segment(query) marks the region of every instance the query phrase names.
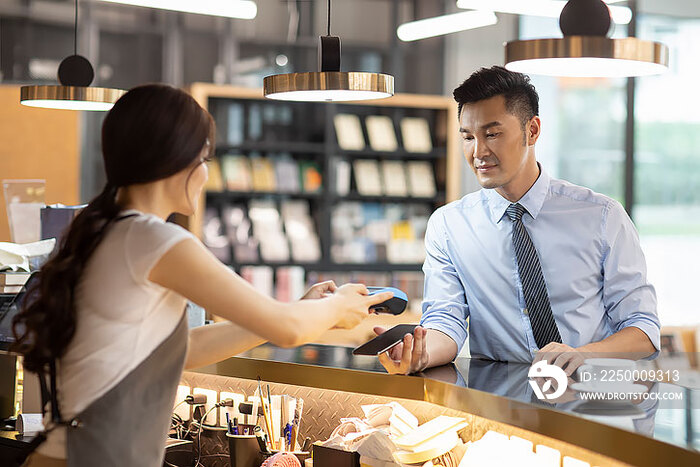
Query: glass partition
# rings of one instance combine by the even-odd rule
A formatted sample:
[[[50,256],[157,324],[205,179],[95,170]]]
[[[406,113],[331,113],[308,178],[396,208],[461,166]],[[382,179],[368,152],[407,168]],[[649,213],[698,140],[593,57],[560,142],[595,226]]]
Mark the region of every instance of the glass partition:
[[[684,19],[654,16],[642,16],[639,21],[638,36],[643,39],[661,41],[670,47],[670,70],[666,74],[638,80],[636,89],[635,192],[633,216],[639,231],[648,266],[650,279],[657,289],[660,316],[664,325],[697,325],[700,321],[700,315],[696,297],[696,280],[700,275],[700,152],[700,115],[698,111],[697,79],[700,72],[700,62],[696,59],[700,54],[700,19]]]

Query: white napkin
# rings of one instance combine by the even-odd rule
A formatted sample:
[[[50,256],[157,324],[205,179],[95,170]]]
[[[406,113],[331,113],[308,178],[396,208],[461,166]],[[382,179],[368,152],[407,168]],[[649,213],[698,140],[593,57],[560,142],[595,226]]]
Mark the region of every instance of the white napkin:
[[[19,271],[30,272],[30,267],[29,260],[34,257],[48,255],[53,251],[56,242],[55,238],[24,244],[19,244],[7,242],[0,242],[0,271]]]

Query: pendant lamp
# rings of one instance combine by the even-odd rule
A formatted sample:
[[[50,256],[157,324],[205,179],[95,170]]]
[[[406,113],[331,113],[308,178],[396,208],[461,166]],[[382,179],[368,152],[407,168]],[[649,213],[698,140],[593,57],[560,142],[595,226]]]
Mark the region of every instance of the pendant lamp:
[[[127,91],[119,89],[92,87],[90,85],[94,77],[93,67],[86,58],[77,54],[78,0],[75,1],[74,50],[74,54],[65,58],[58,67],[58,79],[61,85],[40,85],[22,86],[20,92],[20,103],[26,106],[56,109],[102,111],[110,110],[114,103]]]
[[[320,71],[271,75],[264,78],[264,96],[270,99],[290,101],[310,101],[314,102],[325,101],[352,101],[387,98],[392,96],[394,92],[394,76],[379,73],[361,72],[340,72],[340,37],[330,35],[331,9],[331,0],[328,0],[328,8],[327,35],[319,37],[319,67]]]
[[[669,52],[667,46],[658,42],[646,41],[631,37],[616,39],[607,37],[611,22],[610,12],[606,4],[601,0],[569,0],[560,15],[559,24],[564,37],[560,38],[510,41],[505,47],[507,69],[523,73],[565,77],[603,77],[616,78],[645,76],[663,73],[668,69]]]

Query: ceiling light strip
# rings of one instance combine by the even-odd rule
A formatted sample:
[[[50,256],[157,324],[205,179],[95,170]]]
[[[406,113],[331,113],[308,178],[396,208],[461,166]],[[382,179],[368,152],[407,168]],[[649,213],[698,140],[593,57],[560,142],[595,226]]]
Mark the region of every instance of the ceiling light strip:
[[[503,13],[554,18],[558,18],[567,1],[563,0],[457,0],[457,7],[463,9],[498,12]],[[631,20],[632,16],[632,12],[630,8],[622,6],[611,6],[610,4],[609,8],[613,22],[620,24],[628,24]]]
[[[106,3],[110,3],[151,8],[206,15],[242,19],[252,19],[256,17],[257,13],[257,6],[255,2],[251,0],[98,0]]]
[[[397,29],[397,35],[400,40],[408,42],[462,31],[492,25],[497,23],[497,17],[492,11],[468,11],[419,20],[402,24]]]

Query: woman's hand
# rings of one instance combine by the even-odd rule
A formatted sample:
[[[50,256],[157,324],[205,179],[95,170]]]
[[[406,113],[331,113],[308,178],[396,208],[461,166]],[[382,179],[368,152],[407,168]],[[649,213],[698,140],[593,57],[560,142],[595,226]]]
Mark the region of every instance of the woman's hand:
[[[369,307],[373,305],[381,303],[393,297],[393,292],[385,292],[372,295],[368,295],[368,291],[365,285],[361,284],[345,284],[337,289],[333,297],[340,308],[340,319],[335,323],[335,328],[350,329],[357,325],[370,314]]]
[[[337,290],[337,285],[331,280],[326,281],[314,284],[305,294],[301,299],[303,300],[308,299],[317,299],[324,298],[332,294]]]

